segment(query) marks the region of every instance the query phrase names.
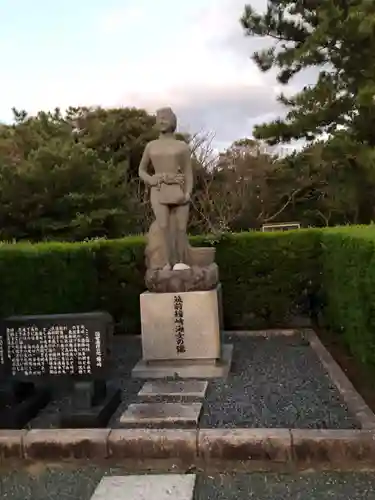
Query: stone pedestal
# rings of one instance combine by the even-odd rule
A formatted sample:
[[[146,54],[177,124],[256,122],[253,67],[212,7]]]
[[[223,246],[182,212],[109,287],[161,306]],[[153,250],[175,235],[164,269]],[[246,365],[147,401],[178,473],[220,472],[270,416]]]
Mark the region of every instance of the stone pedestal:
[[[102,428],[106,426],[109,420],[119,405],[121,400],[121,394],[120,390],[108,384],[103,380],[93,380],[89,381],[74,382],[74,391],[70,403],[62,411],[60,417],[60,428]]]
[[[213,290],[205,291],[194,291],[178,293],[154,293],[146,292],[141,295],[140,299],[142,330],[142,344],[143,358],[133,369],[132,376],[138,378],[163,378],[167,377],[186,378],[213,378],[226,376],[230,368],[232,353],[232,346],[222,346],[221,341],[222,318],[221,297],[221,284]]]

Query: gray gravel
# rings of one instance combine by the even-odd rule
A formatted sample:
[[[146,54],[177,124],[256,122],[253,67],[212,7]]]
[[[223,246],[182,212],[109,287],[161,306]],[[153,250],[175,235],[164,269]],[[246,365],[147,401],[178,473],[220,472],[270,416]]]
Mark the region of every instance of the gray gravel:
[[[234,345],[234,355],[233,372],[226,383],[215,381],[209,385],[201,427],[240,427],[323,428],[360,428],[360,425],[350,413],[338,390],[326,373],[315,353],[306,341],[298,335],[291,337],[274,337],[267,339],[263,338],[234,336],[230,340]]]
[[[250,499],[263,500],[326,500],[330,498],[337,500],[368,500],[375,499],[375,475],[371,473],[310,473],[302,475],[293,475],[263,474],[258,473],[250,474],[217,474],[209,475],[201,473],[197,478],[194,500],[246,500]],[[35,468],[27,470],[4,472],[0,473],[0,499],[15,500],[89,500],[101,479],[105,475],[125,475],[126,471],[119,469],[99,468],[92,466],[76,468],[55,468],[39,466],[39,469]]]
[[[301,476],[266,474],[248,474],[216,475],[212,477],[202,476],[198,477],[196,488],[196,494],[194,500],[246,500],[250,499],[263,500],[326,500],[330,498],[336,500],[366,500],[375,499],[375,474],[346,474],[342,473],[332,474],[315,473]]]
[[[320,428],[343,429],[360,428],[360,425],[352,415],[309,344],[298,335],[291,337],[273,337],[268,339],[260,337],[240,337],[235,335],[226,337],[226,342],[234,343],[234,354],[231,374],[226,381],[218,380],[210,381],[200,422],[202,428],[268,427],[277,428]],[[130,338],[118,338],[115,342],[113,353],[112,380],[123,389],[122,403],[109,423],[109,427],[119,427],[118,418],[131,403],[138,402],[137,394],[144,382],[131,379],[130,374],[133,367],[141,357],[141,346],[140,339]],[[52,403],[31,422],[31,427],[38,428],[57,427],[58,413],[67,403],[68,397],[62,397]]]
[[[89,500],[94,492],[98,484],[105,473],[111,473],[111,471],[101,470],[94,467],[87,467],[77,468],[73,470],[67,469],[45,467],[41,466],[33,468],[0,473],[0,499],[19,500]]]

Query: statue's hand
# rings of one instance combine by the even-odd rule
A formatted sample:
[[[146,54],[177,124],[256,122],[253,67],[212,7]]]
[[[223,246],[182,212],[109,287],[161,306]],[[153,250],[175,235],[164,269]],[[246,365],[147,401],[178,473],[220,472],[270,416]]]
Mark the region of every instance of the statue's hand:
[[[190,193],[185,193],[185,195],[184,199],[185,203],[186,203],[190,202],[191,198],[191,197]]]
[[[162,176],[160,174],[156,174],[152,176],[150,180],[150,185],[153,186],[153,187],[159,185],[162,180]]]
[[[184,184],[184,180],[185,178],[183,174],[161,174],[162,178],[162,182],[163,182],[166,184],[176,184],[176,183],[182,186]]]

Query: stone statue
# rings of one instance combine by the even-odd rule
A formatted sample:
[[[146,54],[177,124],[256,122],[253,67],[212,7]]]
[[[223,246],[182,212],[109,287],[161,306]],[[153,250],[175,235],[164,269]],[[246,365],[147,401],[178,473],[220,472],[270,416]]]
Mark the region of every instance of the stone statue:
[[[160,132],[159,138],[147,144],[139,167],[139,176],[151,189],[150,198],[155,220],[151,226],[147,237],[146,258],[147,269],[146,278],[146,284],[149,290],[155,292],[177,292],[214,289],[218,282],[218,267],[214,262],[215,248],[192,248],[189,244],[187,234],[187,226],[189,215],[190,202],[193,186],[193,175],[190,148],[185,142],[177,139],[174,134],[177,127],[177,118],[171,108],[162,108],[156,112],[156,124]]]
[[[139,168],[139,176],[147,184],[151,186],[151,204],[156,219],[156,223],[161,233],[166,254],[165,269],[188,269],[186,253],[187,249],[186,232],[189,214],[189,203],[193,185],[193,176],[190,155],[190,150],[187,144],[183,141],[177,139],[173,136],[177,126],[177,118],[171,108],[164,108],[157,111],[156,116],[156,122],[160,132],[160,138],[147,144]],[[154,170],[153,176],[147,172],[151,162]]]

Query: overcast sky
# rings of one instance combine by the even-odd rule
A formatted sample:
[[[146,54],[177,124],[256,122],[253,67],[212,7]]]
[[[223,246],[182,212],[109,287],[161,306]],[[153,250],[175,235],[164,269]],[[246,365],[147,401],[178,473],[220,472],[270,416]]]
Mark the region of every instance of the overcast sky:
[[[133,106],[144,107],[153,113],[159,106],[172,105],[180,120],[180,130],[215,132],[217,146],[225,145],[238,138],[251,136],[253,125],[281,112],[274,98],[280,90],[273,75],[262,75],[249,58],[260,41],[244,37],[239,21],[246,0],[190,0],[186,2],[167,0],[0,0],[0,121],[10,122],[12,106],[32,113],[57,107],[64,109],[70,105]],[[254,5],[263,9],[267,0],[249,0]]]

